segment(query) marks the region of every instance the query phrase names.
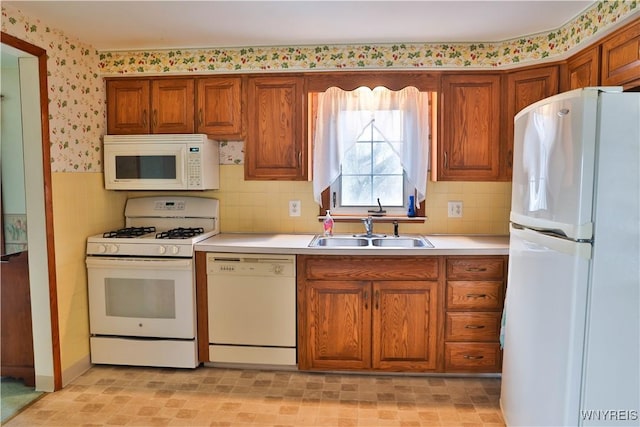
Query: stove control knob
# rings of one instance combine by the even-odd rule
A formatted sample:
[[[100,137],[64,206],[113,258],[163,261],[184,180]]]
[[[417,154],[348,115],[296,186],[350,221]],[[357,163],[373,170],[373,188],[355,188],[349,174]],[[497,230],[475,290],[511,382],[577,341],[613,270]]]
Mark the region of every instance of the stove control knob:
[[[179,253],[179,247],[175,245],[170,246],[171,254],[176,255]]]
[[[117,245],[114,244],[110,244],[108,248],[110,253],[117,253],[119,249]]]
[[[105,245],[101,244],[99,246],[98,244],[97,251],[100,253],[106,253],[107,249]]]
[[[159,246],[158,250],[159,254],[163,255],[164,254],[166,253],[167,248],[164,246]]]

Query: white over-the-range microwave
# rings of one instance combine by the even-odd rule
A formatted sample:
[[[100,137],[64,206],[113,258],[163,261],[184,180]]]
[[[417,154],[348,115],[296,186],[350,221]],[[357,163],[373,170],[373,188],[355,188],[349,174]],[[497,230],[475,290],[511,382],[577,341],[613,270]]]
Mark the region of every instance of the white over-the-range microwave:
[[[104,172],[106,189],[121,190],[207,190],[219,188],[219,142],[210,139],[204,134],[148,134],[143,135],[104,135]]]

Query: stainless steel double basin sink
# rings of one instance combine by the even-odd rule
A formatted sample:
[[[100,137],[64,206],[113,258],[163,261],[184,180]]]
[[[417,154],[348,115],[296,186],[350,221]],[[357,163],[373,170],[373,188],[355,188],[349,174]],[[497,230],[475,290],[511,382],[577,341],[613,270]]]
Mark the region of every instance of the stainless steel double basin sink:
[[[373,235],[369,237],[358,235],[348,235],[322,236],[318,235],[310,242],[309,247],[332,248],[384,248],[388,249],[393,248],[435,248],[429,240],[421,236],[397,236]]]

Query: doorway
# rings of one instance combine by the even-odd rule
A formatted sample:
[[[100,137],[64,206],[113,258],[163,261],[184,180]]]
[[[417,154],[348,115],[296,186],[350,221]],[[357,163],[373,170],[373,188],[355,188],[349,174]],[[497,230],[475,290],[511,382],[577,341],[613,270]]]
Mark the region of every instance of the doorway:
[[[34,380],[36,391],[54,391],[62,388],[61,362],[60,357],[54,244],[49,132],[46,51],[34,45],[2,32],[0,38],[2,53],[16,57],[19,63],[20,99],[21,121],[9,125],[21,126],[24,170],[29,172],[24,174],[26,230],[25,231],[28,250],[22,252],[22,262],[27,263],[29,297],[31,312]],[[5,281],[3,264],[2,286]],[[3,178],[3,196],[6,184]]]

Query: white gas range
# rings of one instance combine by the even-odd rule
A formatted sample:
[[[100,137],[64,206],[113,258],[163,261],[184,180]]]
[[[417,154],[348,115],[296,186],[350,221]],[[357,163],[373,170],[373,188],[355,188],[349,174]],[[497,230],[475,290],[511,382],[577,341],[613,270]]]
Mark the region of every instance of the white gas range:
[[[216,199],[182,196],[155,196],[128,199],[125,210],[125,227],[88,238],[86,263],[88,275],[91,357],[92,363],[193,368],[197,366],[195,278],[193,254],[195,244],[219,232],[219,203]]]
[[[159,196],[128,199],[125,210],[125,228],[109,231],[102,234],[89,237],[87,244],[87,255],[186,257],[192,257],[194,244],[219,233],[219,202],[215,199],[192,197],[166,197]]]

